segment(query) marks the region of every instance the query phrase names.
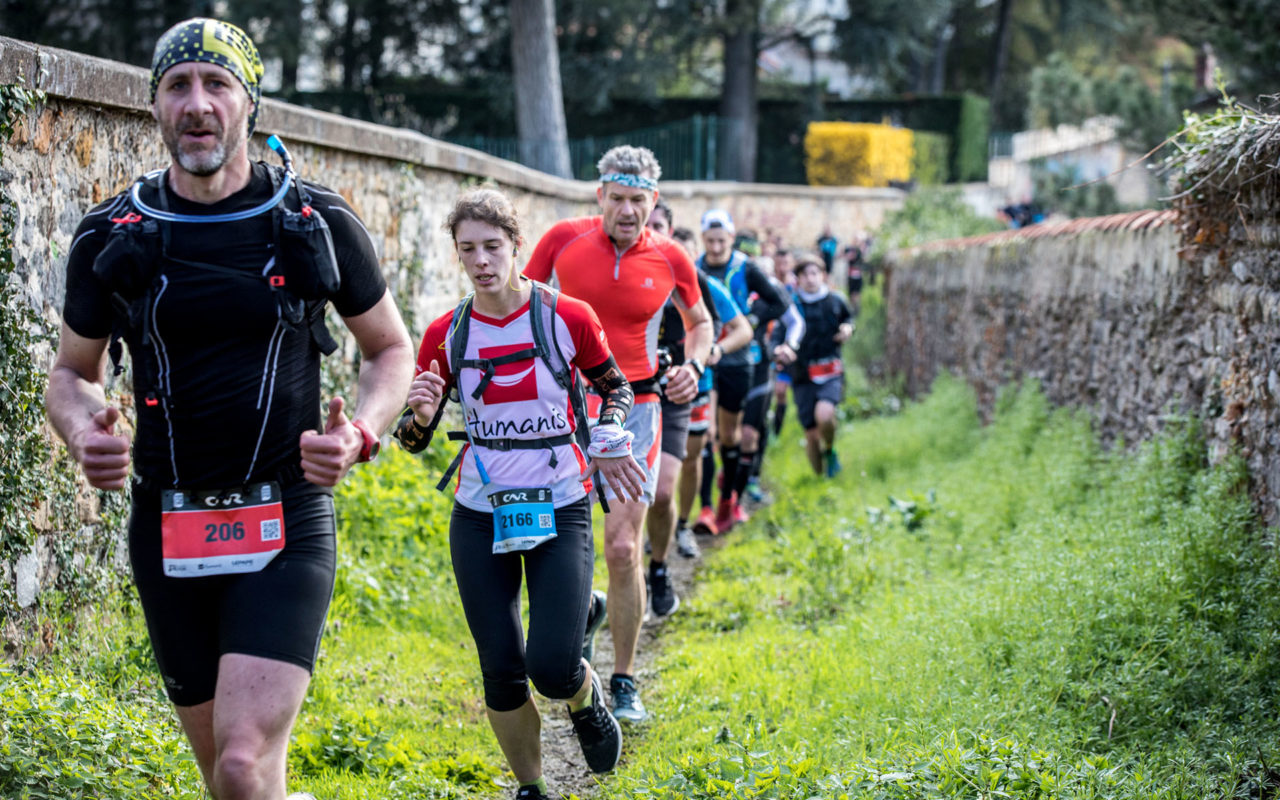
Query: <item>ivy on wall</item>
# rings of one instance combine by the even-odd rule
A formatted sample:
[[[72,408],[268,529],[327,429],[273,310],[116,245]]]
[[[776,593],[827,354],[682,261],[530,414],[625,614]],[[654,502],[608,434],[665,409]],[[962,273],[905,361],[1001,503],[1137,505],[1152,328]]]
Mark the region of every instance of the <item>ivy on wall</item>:
[[[120,575],[110,566],[111,538],[101,533],[121,528],[128,500],[122,492],[102,493],[101,524],[96,528],[85,528],[79,519],[74,466],[61,448],[55,448],[44,433],[46,372],[42,357],[54,343],[54,332],[24,290],[25,273],[15,256],[14,233],[18,213],[7,183],[15,179],[2,170],[4,150],[0,150],[0,563],[13,567],[18,560],[32,551],[41,533],[46,534],[48,572],[40,596],[41,607],[76,607],[119,585]],[[10,143],[22,117],[44,100],[43,94],[20,83],[0,85],[0,141]],[[18,619],[16,580],[0,582],[0,622]]]
[[[44,494],[42,475],[50,457],[48,444],[42,435],[34,435],[43,422],[43,377],[34,360],[37,344],[48,340],[48,332],[42,318],[23,295],[14,255],[13,239],[16,211],[8,193],[0,187],[0,560],[11,561],[29,550],[34,543],[36,534],[32,519]],[[0,86],[0,139],[6,142],[12,138],[18,119],[41,98],[20,84]]]

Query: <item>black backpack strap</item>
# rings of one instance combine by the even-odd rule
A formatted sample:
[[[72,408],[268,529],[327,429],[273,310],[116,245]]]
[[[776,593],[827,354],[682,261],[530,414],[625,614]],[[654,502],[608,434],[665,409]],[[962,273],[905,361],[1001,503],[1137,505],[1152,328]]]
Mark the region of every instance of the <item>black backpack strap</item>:
[[[460,392],[459,379],[469,337],[469,315],[475,293],[469,293],[459,303],[455,309],[451,318],[449,330],[450,341],[449,360],[449,368],[452,376],[454,392]]]
[[[581,384],[574,382],[572,367],[564,357],[563,352],[559,347],[556,331],[555,316],[559,293],[555,289],[535,281],[530,303],[531,320],[535,342],[544,348],[543,358],[561,388],[568,394],[576,422],[575,439],[582,453],[587,456],[590,443],[589,420],[584,390]],[[597,476],[593,482],[603,511],[608,514],[610,510],[605,494],[602,480]],[[551,329],[549,338],[546,331],[541,308],[544,303],[549,311]]]
[[[327,327],[325,310],[327,305],[324,301],[308,303],[307,322],[312,341],[323,356],[328,356],[337,350],[339,345]]]
[[[535,332],[535,347],[487,359],[465,359],[467,341],[469,336],[469,314],[474,292],[463,299],[455,310],[451,323],[452,336],[450,352],[450,367],[453,375],[455,389],[460,388],[459,378],[462,367],[476,368],[484,372],[471,397],[478,400],[496,375],[496,367],[536,357],[538,353],[537,335]]]

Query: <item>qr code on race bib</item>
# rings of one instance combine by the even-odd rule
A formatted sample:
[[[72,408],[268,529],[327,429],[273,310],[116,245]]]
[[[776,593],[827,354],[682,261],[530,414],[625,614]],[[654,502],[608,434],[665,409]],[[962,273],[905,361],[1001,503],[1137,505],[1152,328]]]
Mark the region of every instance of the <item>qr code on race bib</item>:
[[[281,524],[280,520],[264,520],[260,522],[261,536],[261,541],[267,542],[270,541],[278,541],[281,537]]]
[[[539,514],[539,526],[543,529],[548,529],[553,526],[551,514]]]

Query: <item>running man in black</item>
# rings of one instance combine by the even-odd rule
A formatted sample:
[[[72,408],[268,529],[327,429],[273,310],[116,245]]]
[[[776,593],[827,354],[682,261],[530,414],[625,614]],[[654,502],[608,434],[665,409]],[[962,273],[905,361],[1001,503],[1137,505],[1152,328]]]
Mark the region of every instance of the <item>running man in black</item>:
[[[599,678],[582,654],[594,560],[589,477],[598,470],[615,490],[631,498],[639,498],[646,475],[631,455],[631,434],[622,428],[633,402],[632,390],[612,357],[599,319],[589,305],[520,276],[514,257],[522,236],[510,201],[498,191],[481,189],[460,197],[445,225],[474,291],[456,308],[429,325],[418,353],[418,368],[396,436],[413,453],[428,446],[450,389],[463,408],[465,445],[453,467],[458,475],[449,533],[452,561],[466,618],[478,648],[488,719],[519,783],[517,800],[545,800],[547,788],[542,772],[539,713],[528,688],[530,679],[544,696],[565,701],[588,765],[595,773],[612,770],[621,752],[621,729],[607,707]],[[577,370],[590,381],[603,400],[598,424],[586,435],[586,409]],[[530,624],[527,640],[522,629],[520,607],[522,576],[527,579]]]
[[[331,491],[353,464],[376,456],[379,433],[394,419],[412,375],[412,344],[381,276],[369,234],[345,202],[321,186],[296,179],[282,144],[287,170],[248,161],[247,144],[256,117],[262,65],[252,41],[234,25],[196,18],[169,29],[156,46],[151,79],[152,109],[172,162],[85,215],[69,252],[62,334],[46,397],[49,418],[94,487],[119,491],[132,480],[129,555],[158,665],[210,793],[219,800],[284,798],[286,746],[310,678],[334,580],[334,520]],[[331,301],[362,351],[357,400],[351,419],[341,396],[332,399],[322,420],[319,362],[335,345],[322,321]],[[105,396],[107,351],[118,363],[120,339],[129,346],[137,420],[134,447]]]
[[[753,470],[755,440],[750,443],[751,457],[743,461],[743,418],[748,394],[755,383],[755,368],[762,360],[759,344],[753,341],[747,348],[724,356],[717,367],[715,375],[718,405],[718,427],[722,477],[720,498],[714,517],[704,514],[699,519],[697,527],[709,533],[725,533],[747,517],[739,502],[738,489],[745,486]],[[727,211],[716,209],[704,213],[701,224],[705,253],[697,261],[698,267],[724,284],[755,330],[784,314],[790,302],[746,254],[732,248],[736,228]],[[704,474],[703,481],[709,480],[709,474]]]
[[[796,303],[805,324],[805,332],[797,348],[785,343],[787,323],[785,316],[774,332],[774,355],[779,363],[787,365],[792,378],[797,415],[805,432],[807,456],[816,474],[835,477],[841,468],[834,446],[837,424],[835,412],[843,396],[843,376],[842,345],[853,333],[853,314],[845,300],[828,289],[823,262],[815,255],[801,257],[796,268],[797,282]]]

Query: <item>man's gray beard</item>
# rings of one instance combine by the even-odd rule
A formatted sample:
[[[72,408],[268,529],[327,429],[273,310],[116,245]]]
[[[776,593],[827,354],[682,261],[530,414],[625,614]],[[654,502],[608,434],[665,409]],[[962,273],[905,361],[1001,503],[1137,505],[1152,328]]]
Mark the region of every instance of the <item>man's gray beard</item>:
[[[175,161],[188,173],[200,177],[212,176],[225,165],[229,153],[237,151],[243,140],[238,139],[234,142],[218,141],[212,150],[193,152],[189,153],[181,151],[179,144],[180,134],[175,132],[173,141],[165,135],[165,143]]]
[[[190,153],[185,153],[180,151],[175,153],[178,163],[184,170],[193,175],[203,177],[215,174],[224,164],[226,160],[226,148],[223,142],[218,142],[213,150]]]

